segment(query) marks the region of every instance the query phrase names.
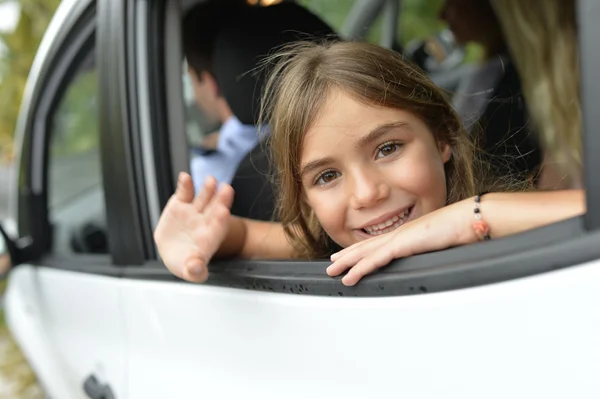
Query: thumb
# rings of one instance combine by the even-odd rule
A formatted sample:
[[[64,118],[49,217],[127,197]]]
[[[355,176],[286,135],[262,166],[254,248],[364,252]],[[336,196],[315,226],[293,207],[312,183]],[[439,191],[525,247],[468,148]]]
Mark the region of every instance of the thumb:
[[[181,278],[187,281],[197,283],[201,283],[205,282],[208,278],[208,262],[200,257],[189,257],[185,262],[182,272]]]

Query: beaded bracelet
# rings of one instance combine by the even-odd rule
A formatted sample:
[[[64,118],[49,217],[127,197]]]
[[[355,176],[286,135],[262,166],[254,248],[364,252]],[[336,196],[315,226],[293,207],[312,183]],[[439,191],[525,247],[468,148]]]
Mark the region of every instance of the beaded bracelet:
[[[475,196],[474,205],[474,212],[475,220],[473,223],[473,229],[480,240],[484,240],[486,241],[491,240],[490,233],[490,228],[488,224],[484,221],[482,219],[480,206],[481,198],[486,193],[482,193]]]

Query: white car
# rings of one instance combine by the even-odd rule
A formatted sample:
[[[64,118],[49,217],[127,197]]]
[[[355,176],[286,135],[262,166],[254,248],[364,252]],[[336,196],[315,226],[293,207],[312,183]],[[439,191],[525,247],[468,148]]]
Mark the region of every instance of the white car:
[[[600,299],[600,208],[600,184],[593,176],[600,168],[600,129],[597,38],[600,33],[600,3],[596,0],[579,0],[588,213],[581,217],[509,238],[399,260],[350,289],[324,273],[328,262],[224,260],[212,263],[210,281],[198,286],[172,277],[158,258],[151,233],[181,171],[189,169],[180,38],[181,4],[176,0],[63,0],[40,47],[26,89],[18,127],[18,167],[13,177],[11,219],[5,223],[0,264],[12,263],[5,300],[7,323],[48,395],[55,399],[98,398],[410,398],[600,398],[600,315],[594,302]],[[346,34],[356,24],[373,23],[364,7],[399,5],[400,1],[359,0],[349,17]]]

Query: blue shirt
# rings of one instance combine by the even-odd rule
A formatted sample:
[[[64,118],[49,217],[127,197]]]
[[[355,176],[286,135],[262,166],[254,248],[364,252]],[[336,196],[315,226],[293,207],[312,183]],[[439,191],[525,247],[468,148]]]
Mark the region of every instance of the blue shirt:
[[[257,127],[253,125],[243,125],[235,116],[231,116],[221,127],[217,147],[215,151],[202,155],[198,155],[192,158],[190,168],[195,190],[197,194],[203,186],[206,178],[211,175],[220,183],[225,182],[230,184],[242,159],[259,143],[259,136]]]

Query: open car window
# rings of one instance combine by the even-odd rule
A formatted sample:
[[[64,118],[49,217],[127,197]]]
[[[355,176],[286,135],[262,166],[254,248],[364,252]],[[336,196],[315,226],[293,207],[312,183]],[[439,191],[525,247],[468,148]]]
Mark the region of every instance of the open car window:
[[[334,296],[377,296],[422,294],[483,285],[542,273],[568,267],[597,258],[600,254],[591,243],[597,238],[595,232],[587,227],[589,216],[587,215],[511,237],[398,260],[379,272],[362,280],[357,286],[352,288],[344,287],[338,278],[330,278],[324,273],[329,261],[298,261],[218,260],[211,263],[211,275],[208,284],[271,292]],[[161,188],[166,193],[172,192],[178,170],[190,170],[181,163],[181,157],[174,157],[175,147],[189,151],[188,137],[167,128],[161,140],[179,144],[171,147],[170,157],[164,157],[162,162],[169,165],[171,180]],[[435,15],[428,16],[431,20],[431,31],[421,31],[422,26],[416,23],[410,28],[410,18],[405,14],[406,25],[398,24],[398,44],[407,47],[414,40],[437,32],[445,25],[438,23]],[[307,0],[299,2],[331,23],[337,29],[342,30],[351,6],[344,7],[345,16],[335,16],[329,3]],[[176,280],[159,261],[149,260],[148,266],[143,273],[132,272],[132,277]],[[406,13],[412,6],[418,11],[420,2],[405,1],[400,10]],[[166,81],[181,80],[181,75],[165,76]],[[467,54],[465,62],[478,57],[475,49],[472,56]],[[378,36],[370,37],[367,33],[365,40],[379,41]],[[191,91],[185,88],[189,102]],[[167,119],[173,119],[176,113],[171,113]],[[181,63],[175,65],[180,74]],[[183,87],[180,93],[172,92],[183,97]],[[375,21],[374,32],[378,29]],[[587,123],[586,130],[592,123]]]

